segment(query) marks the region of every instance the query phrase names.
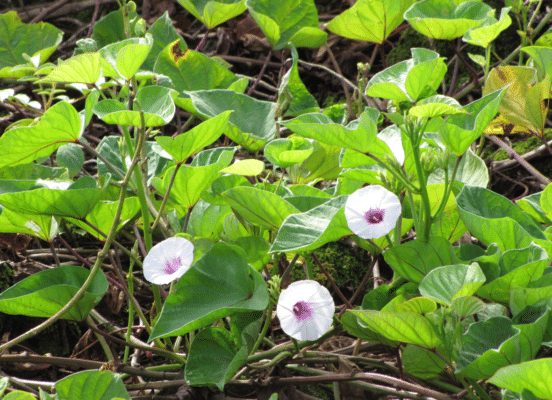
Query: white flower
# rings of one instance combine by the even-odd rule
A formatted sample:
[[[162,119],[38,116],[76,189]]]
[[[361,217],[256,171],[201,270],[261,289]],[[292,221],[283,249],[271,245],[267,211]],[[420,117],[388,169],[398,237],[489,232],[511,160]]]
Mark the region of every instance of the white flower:
[[[334,301],[328,290],[317,282],[310,280],[303,280],[292,283],[280,294],[276,312],[283,330],[288,335],[298,340],[315,340],[319,338],[327,332],[331,326],[335,307]]]
[[[150,282],[159,285],[166,284],[178,279],[188,270],[193,261],[193,254],[194,246],[189,240],[179,237],[173,237],[167,239],[152,247],[149,253],[146,257],[143,264],[144,276]]]
[[[351,194],[348,198],[345,205],[345,215],[348,226],[355,234],[364,239],[376,239],[386,235],[395,227],[397,220],[401,213],[401,205],[397,196],[383,187],[378,185],[372,185],[360,189]]]

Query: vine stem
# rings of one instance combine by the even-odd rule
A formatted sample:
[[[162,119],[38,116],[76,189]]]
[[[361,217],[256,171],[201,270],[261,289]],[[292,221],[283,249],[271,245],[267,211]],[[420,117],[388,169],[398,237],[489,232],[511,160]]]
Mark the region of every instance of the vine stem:
[[[508,152],[508,154],[514,157],[518,163],[522,166],[542,183],[546,185],[550,184],[552,182],[543,175],[518,154],[509,146],[505,142],[493,135],[486,135],[487,138]]]
[[[79,300],[83,298],[86,292],[91,285],[100,269],[103,262],[115,237],[121,214],[126,192],[126,188],[132,176],[132,171],[137,164],[139,159],[139,155],[135,154],[132,160],[131,165],[122,183],[119,199],[119,203],[116,212],[113,224],[102,249],[98,254],[96,261],[90,272],[88,277],[84,283],[69,302],[56,313],[45,321],[21,335],[0,346],[0,353],[21,342],[35,336],[44,329],[50,326],[59,319],[76,304]]]

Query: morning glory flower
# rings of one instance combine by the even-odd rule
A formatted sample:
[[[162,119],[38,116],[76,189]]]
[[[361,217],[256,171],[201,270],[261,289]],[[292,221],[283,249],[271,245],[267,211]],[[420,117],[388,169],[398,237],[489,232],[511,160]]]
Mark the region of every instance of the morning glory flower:
[[[333,315],[335,310],[335,305],[333,299],[328,290],[317,282],[312,280],[303,280],[292,283],[280,294],[277,306],[276,312],[283,330],[286,334],[297,340],[317,340],[328,331],[332,324]]]
[[[159,285],[166,284],[178,279],[188,270],[193,261],[193,254],[194,246],[189,240],[179,237],[173,237],[165,240],[152,247],[150,251],[144,260],[143,267],[145,279],[150,282]]]
[[[355,234],[364,239],[376,239],[386,235],[395,227],[397,220],[401,213],[401,205],[397,196],[383,187],[378,185],[372,185],[360,189],[351,194],[348,198],[345,205],[345,215],[348,226]]]

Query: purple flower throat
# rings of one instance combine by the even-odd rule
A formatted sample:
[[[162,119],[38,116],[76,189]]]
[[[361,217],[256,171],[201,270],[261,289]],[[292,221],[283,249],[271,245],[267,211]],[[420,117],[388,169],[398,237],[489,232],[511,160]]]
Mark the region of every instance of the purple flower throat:
[[[174,274],[182,265],[182,261],[180,257],[179,257],[174,258],[165,260],[163,271],[165,274],[170,275]]]
[[[304,301],[298,301],[293,307],[293,313],[298,321],[303,321],[310,318],[312,315],[313,310],[311,305],[308,303]]]
[[[370,209],[365,213],[364,217],[367,223],[370,224],[378,224],[382,222],[384,218],[385,214],[385,210],[383,209]]]

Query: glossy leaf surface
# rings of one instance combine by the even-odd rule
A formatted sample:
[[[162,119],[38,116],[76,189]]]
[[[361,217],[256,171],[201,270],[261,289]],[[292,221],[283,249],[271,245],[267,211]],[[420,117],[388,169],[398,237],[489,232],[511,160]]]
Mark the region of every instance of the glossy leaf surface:
[[[81,287],[88,277],[90,271],[81,267],[65,265],[57,268],[45,270],[34,274],[6,290],[0,294],[0,310],[4,313],[15,315],[22,315],[47,318],[53,315],[63,308]],[[108,282],[101,271],[96,277],[82,299],[62,316],[62,318],[77,321],[81,321],[85,319],[91,309],[95,307],[108,289]]]
[[[149,340],[161,337],[182,335],[193,330],[207,326],[216,320],[240,312],[259,310],[264,310],[268,304],[268,291],[262,275],[248,265],[245,255],[241,249],[222,243],[217,243],[182,276],[165,302],[162,312],[152,333]]]

